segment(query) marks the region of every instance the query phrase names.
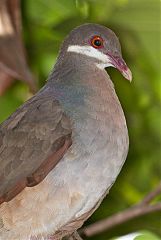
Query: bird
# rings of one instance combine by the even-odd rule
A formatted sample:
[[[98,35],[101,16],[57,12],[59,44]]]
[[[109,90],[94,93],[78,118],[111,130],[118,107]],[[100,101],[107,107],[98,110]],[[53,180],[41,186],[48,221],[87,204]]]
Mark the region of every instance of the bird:
[[[132,74],[122,56],[120,43],[118,38],[113,31],[106,27],[95,23],[87,23],[73,29],[65,39],[61,46],[55,65],[49,75],[45,85],[33,96],[21,106],[6,120],[0,124],[0,240],[36,240],[45,239],[60,240],[67,236],[76,236],[76,232],[98,207],[114,183],[127,157],[129,145],[128,131],[125,116],[114,87],[106,68],[113,67],[120,71],[127,80],[132,81]]]

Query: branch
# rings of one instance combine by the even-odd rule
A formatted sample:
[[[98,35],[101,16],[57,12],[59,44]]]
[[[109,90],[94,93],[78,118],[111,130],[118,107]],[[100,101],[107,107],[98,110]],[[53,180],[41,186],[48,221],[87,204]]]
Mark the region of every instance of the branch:
[[[149,193],[141,202],[134,206],[122,212],[115,214],[108,218],[97,222],[88,226],[83,228],[80,233],[85,236],[90,237],[92,236],[100,233],[116,226],[134,218],[154,212],[159,211],[161,211],[161,202],[151,205],[150,204],[153,199],[161,193],[161,181],[160,183],[156,189]]]
[[[146,196],[141,202],[140,204],[142,205],[146,205],[150,203],[155,197],[161,194],[161,181],[158,186],[152,191],[147,195]]]

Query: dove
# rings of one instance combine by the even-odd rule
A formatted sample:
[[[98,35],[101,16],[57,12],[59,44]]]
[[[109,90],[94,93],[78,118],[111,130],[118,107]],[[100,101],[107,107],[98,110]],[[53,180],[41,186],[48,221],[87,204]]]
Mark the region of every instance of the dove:
[[[75,233],[93,213],[97,209],[115,181],[127,157],[129,142],[128,132],[125,117],[110,77],[105,69],[111,66],[119,70],[126,79],[131,81],[133,75],[122,57],[120,43],[114,32],[108,28],[97,24],[89,23],[80,26],[72,30],[63,42],[55,65],[52,70],[44,87],[22,105],[6,120],[0,126],[0,240],[35,240],[44,239],[57,240]]]

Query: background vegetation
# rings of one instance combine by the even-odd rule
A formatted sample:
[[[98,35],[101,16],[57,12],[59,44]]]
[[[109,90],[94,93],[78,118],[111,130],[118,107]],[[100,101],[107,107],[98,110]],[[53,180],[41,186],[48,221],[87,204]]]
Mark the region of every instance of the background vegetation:
[[[160,109],[161,93],[160,70],[161,55],[160,46],[159,27],[160,9],[160,1],[154,0],[68,0],[22,0],[23,37],[25,42],[28,58],[28,62],[31,68],[38,80],[39,87],[43,86],[52,67],[55,62],[59,47],[62,41],[72,28],[86,22],[95,22],[110,27],[118,35],[121,42],[123,55],[133,74],[133,80],[131,84],[122,77],[119,72],[112,68],[107,70],[114,81],[115,87],[125,112],[130,136],[130,148],[128,157],[123,169],[111,191],[100,207],[88,221],[86,225],[125,209],[141,200],[143,196],[155,187],[161,178],[161,120]],[[148,230],[161,236],[161,212],[156,212],[130,221],[91,239],[106,239],[138,230]],[[16,81],[0,98],[0,121],[3,120],[28,98],[30,94],[26,85],[22,82]]]

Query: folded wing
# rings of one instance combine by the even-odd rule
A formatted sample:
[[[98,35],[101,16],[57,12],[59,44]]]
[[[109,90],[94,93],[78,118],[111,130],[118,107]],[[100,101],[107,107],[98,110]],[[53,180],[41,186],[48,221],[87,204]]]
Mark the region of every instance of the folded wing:
[[[0,126],[0,202],[9,201],[27,186],[30,187],[34,186],[42,181],[46,176],[56,165],[61,159],[71,144],[71,126],[69,118],[67,117],[57,100],[53,99],[53,96],[44,96],[40,97],[34,97],[28,101],[22,106],[5,121]]]

